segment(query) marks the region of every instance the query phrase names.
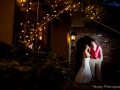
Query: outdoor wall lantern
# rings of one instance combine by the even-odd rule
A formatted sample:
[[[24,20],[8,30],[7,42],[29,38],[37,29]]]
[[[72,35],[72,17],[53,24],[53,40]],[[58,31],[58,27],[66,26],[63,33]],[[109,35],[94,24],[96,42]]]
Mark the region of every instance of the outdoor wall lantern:
[[[27,1],[25,0],[21,0],[22,3],[25,3]]]
[[[74,31],[73,29],[71,33],[69,36],[70,36],[72,41],[74,41],[75,40],[77,35]]]

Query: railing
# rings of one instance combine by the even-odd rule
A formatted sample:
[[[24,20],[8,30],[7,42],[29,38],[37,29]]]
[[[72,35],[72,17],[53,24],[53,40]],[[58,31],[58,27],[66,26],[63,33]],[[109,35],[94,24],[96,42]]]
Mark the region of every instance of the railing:
[[[120,32],[119,32],[112,28],[106,25],[99,22],[95,20],[91,20],[97,23],[102,25],[103,26],[104,26],[117,33],[120,35]]]

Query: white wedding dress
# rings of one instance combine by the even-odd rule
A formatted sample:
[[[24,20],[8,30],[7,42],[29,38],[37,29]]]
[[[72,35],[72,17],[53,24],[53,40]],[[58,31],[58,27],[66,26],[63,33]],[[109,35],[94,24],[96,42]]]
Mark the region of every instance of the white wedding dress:
[[[90,62],[90,58],[85,58],[85,54],[83,54],[83,58],[82,65],[77,74],[75,78],[75,82],[80,83],[89,83],[91,80],[92,76],[89,63]],[[90,54],[89,53],[89,55],[90,55]]]

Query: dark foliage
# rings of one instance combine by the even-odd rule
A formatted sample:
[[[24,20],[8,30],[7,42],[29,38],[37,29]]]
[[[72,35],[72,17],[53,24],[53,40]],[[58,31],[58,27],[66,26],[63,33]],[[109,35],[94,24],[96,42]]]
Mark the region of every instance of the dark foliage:
[[[41,48],[39,52],[28,48],[23,45],[21,45],[15,46],[7,44],[3,42],[0,42],[0,63],[0,90],[6,90],[10,89],[15,90],[36,90],[47,90],[49,89],[53,90],[54,89],[58,90],[62,90],[65,85],[65,82],[69,83],[70,82],[70,78],[69,63],[67,59],[60,56],[54,53],[49,49],[45,48]]]

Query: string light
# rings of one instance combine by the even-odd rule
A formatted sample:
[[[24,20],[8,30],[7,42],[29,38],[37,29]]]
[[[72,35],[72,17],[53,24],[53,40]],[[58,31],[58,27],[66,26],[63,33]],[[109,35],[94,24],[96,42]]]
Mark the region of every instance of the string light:
[[[76,12],[76,8],[74,11]]]
[[[72,6],[75,8],[75,5]]]
[[[25,54],[28,55],[28,53]]]
[[[43,28],[46,29],[46,27]]]
[[[20,23],[20,25],[23,25],[23,23]]]
[[[39,23],[36,24],[39,25]]]
[[[25,4],[21,3],[22,6],[25,6],[23,5]]]
[[[46,14],[47,16],[43,17],[43,22],[42,23],[37,23],[38,27],[43,27],[45,29],[47,28],[44,25],[47,23],[51,21],[52,22],[52,20],[57,17],[58,19],[60,18],[58,16],[64,12],[68,10],[70,10],[70,11],[75,8],[75,7],[78,6],[78,4],[80,4],[80,2],[76,4],[73,5],[72,3],[69,3],[70,5],[67,5],[66,7],[59,11],[58,12],[55,9],[56,6],[59,6],[57,4],[54,5],[51,5],[53,8],[52,12],[48,14]],[[34,32],[35,36],[39,36],[37,35],[37,30],[35,30],[36,32]],[[52,12],[55,12],[56,14],[55,15],[51,15],[52,14]],[[28,9],[32,9],[29,7],[26,11],[30,11]],[[27,21],[27,23],[30,23],[30,21]],[[31,40],[34,40],[34,38],[31,38]],[[57,3],[57,1],[54,1],[55,3]],[[70,16],[72,16],[72,14],[70,13]],[[26,32],[24,30],[22,32]],[[47,0],[48,2],[51,2]],[[77,9],[75,9],[75,12]],[[42,39],[42,36],[40,37]],[[30,41],[30,40],[27,40],[27,41]],[[30,4],[32,4],[31,2]],[[41,29],[40,31],[42,31]],[[27,38],[28,36],[26,36]],[[61,0],[58,0],[61,1]],[[51,17],[51,16],[53,16]],[[57,12],[57,13],[56,12]],[[43,26],[44,26],[44,27]],[[34,30],[33,31],[34,31]],[[39,38],[39,37],[38,38]]]

